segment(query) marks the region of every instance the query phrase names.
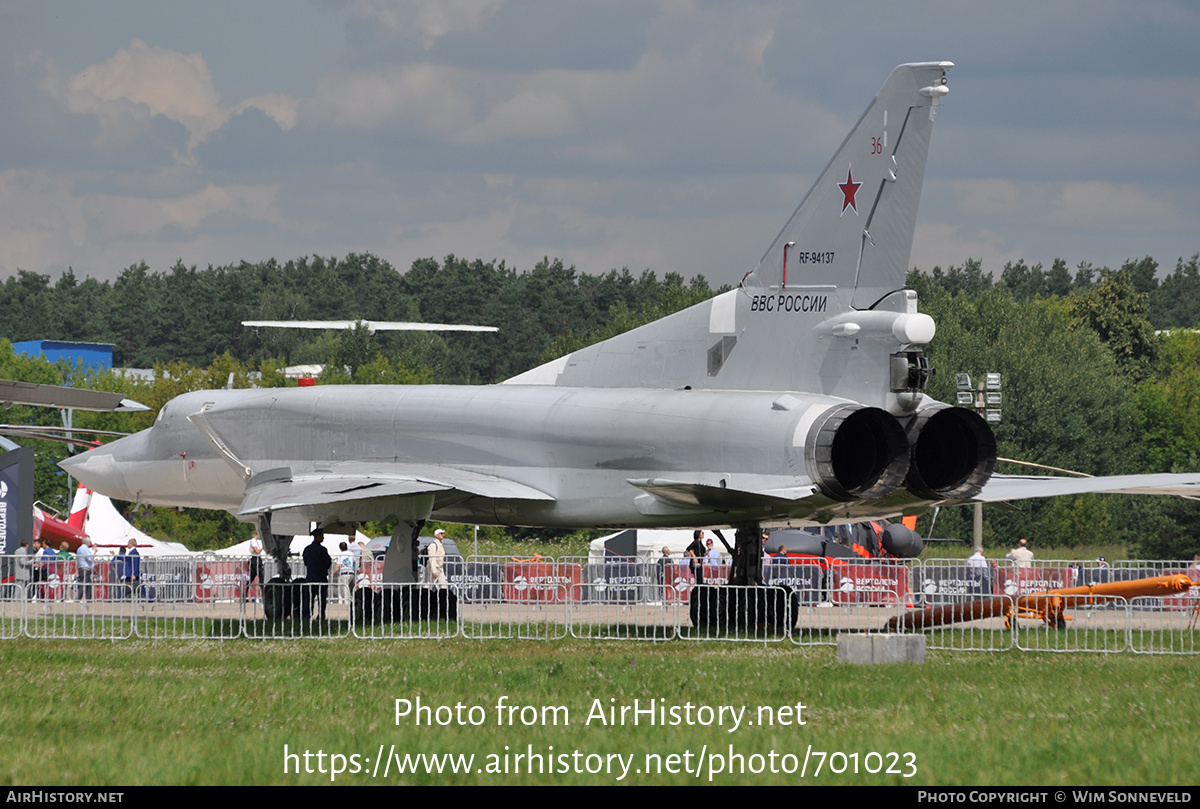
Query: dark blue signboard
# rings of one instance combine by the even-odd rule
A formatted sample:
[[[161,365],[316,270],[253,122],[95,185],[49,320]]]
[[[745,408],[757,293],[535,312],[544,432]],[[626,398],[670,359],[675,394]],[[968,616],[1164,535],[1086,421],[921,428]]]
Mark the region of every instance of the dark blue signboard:
[[[650,594],[660,592],[661,573],[658,565],[624,561],[584,565],[580,597],[581,601],[593,603],[626,604],[642,603],[652,600]]]
[[[824,572],[819,564],[786,562],[781,558],[772,558],[764,566],[764,576],[766,584],[788,588],[799,595],[801,603],[810,604],[827,600],[824,594]]]
[[[972,567],[964,565],[954,566],[932,566],[920,568],[918,572],[919,579],[914,582],[917,595],[922,597],[925,605],[957,604],[977,600],[991,593],[992,578],[990,569],[985,567]]]
[[[503,600],[504,573],[502,564],[495,562],[464,562],[460,556],[452,560],[448,560],[444,568],[449,582],[455,588],[459,598],[466,602],[497,602]]]
[[[32,545],[33,500],[33,470],[34,462],[33,449],[21,448],[0,456],[0,553],[13,554],[19,548],[21,539]]]

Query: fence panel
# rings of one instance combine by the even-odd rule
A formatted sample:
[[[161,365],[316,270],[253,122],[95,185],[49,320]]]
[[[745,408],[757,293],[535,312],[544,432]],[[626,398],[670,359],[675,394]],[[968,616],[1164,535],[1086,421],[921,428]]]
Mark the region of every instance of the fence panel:
[[[245,604],[240,600],[213,600],[200,601],[138,601],[137,606],[136,636],[145,639],[199,639],[203,638],[228,639],[242,636]]]
[[[1131,650],[1140,654],[1168,654],[1191,655],[1200,654],[1200,586],[1196,585],[1179,594],[1163,597],[1140,597],[1131,600]],[[1151,573],[1155,576],[1170,576],[1185,575],[1192,581],[1200,585],[1200,566],[1195,562],[1189,565],[1174,561],[1137,562],[1137,573]],[[1124,573],[1123,566],[1115,566],[1114,575],[1120,580]]]
[[[343,585],[339,583],[307,582],[301,579],[288,582],[270,581],[262,587],[262,601],[252,606],[250,602],[244,607],[243,632],[245,637],[263,640],[346,637],[351,633],[351,622],[349,596],[342,591]]]
[[[361,639],[427,639],[438,640],[456,636],[460,633],[458,612],[460,601],[455,587],[436,587],[419,583],[393,583],[370,587],[363,587],[346,596],[352,598],[351,629],[354,636]]]
[[[1023,651],[1056,652],[1066,653],[1091,652],[1116,653],[1129,648],[1130,623],[1129,602],[1122,598],[1097,599],[1085,596],[1026,596],[1017,600],[1017,615],[1013,622],[1015,647]],[[1029,608],[1042,611],[1050,616],[1048,620],[1041,616],[1029,614]],[[1054,618],[1060,609],[1062,620]]]
[[[647,603],[649,592],[658,593],[659,585],[633,585],[628,588],[615,588],[606,581],[600,580],[574,586],[569,602],[570,634],[579,639],[664,641],[677,637],[682,608],[678,602]]]
[[[1013,631],[1006,624],[1006,618],[1013,610],[1016,601],[1010,596],[988,596],[972,599],[960,598],[962,594],[942,593],[938,595],[952,598],[939,598],[926,605],[901,614],[896,623],[897,630],[906,633],[925,633],[927,649],[966,651],[1000,652],[1012,649],[1015,641]]]
[[[795,591],[797,605],[790,635],[793,644],[804,646],[836,646],[838,633],[883,632],[892,620],[902,613],[906,605],[902,600],[883,604],[881,599],[872,599],[863,604],[848,600],[827,600],[830,595],[828,589],[822,588],[818,590],[806,589]]]
[[[911,605],[913,596],[910,571],[906,565],[889,561],[863,560],[862,562],[840,563],[831,564],[828,569],[829,597],[836,606],[880,606]]]
[[[19,637],[22,633],[22,626],[29,597],[28,593],[31,588],[24,583],[6,583],[0,591],[0,640],[7,640]]]
[[[461,632],[464,637],[482,639],[558,640],[566,637],[570,623],[569,604],[572,593],[568,586],[545,587],[527,599],[515,600],[478,598],[469,602],[464,601],[459,603],[459,619]],[[519,596],[525,594],[525,590],[513,590]]]
[[[927,559],[916,564],[912,570],[914,605],[929,607],[966,603],[993,595],[1001,595],[1004,589],[1000,585],[1000,563],[992,562],[979,566],[973,565],[962,559]]]
[[[1006,595],[1016,598],[1034,593],[1055,589],[1077,586],[1078,578],[1073,567],[1067,561],[1037,560],[1022,565],[1006,560],[992,563],[991,570],[994,576],[993,593],[1000,595]]]
[[[159,604],[172,603],[190,603],[201,598],[201,593],[214,582],[208,573],[209,567],[202,562],[200,557],[155,557],[147,556],[140,559],[140,586],[145,600]],[[112,563],[112,567],[118,567],[118,563]]]
[[[31,638],[98,640],[123,640],[133,636],[135,630],[136,600],[139,596],[133,588],[123,585],[106,587],[103,598],[96,598],[97,591],[85,589],[80,599],[68,596],[57,599],[40,598],[25,604],[23,626],[24,635]]]
[[[688,599],[686,620],[681,620],[678,632],[682,639],[764,643],[782,642],[788,636],[794,620],[794,608],[798,600],[792,591],[783,587],[716,585],[696,585],[691,588]]]
[[[505,563],[510,560],[500,557],[473,557],[469,559],[447,560],[445,570],[448,582],[458,595],[460,602],[471,603],[494,602],[503,598],[504,576]]]
[[[17,555],[0,555],[0,577],[3,581],[0,585],[0,640],[16,638],[22,634],[22,626],[26,604],[34,595],[33,578],[33,555],[15,554]]]

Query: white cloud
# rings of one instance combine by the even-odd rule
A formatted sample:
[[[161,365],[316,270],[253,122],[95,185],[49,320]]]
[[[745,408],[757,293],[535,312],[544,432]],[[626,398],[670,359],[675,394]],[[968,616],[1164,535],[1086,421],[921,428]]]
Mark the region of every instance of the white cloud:
[[[987,178],[986,179],[968,180],[952,183],[952,189],[959,207],[963,212],[973,215],[990,216],[1011,214],[1019,210],[1022,204],[1022,195],[1016,183],[1006,180]]]
[[[432,47],[438,39],[453,32],[477,30],[504,4],[503,0],[391,0],[355,0],[351,13],[356,17],[378,21],[393,31],[406,34],[415,34],[426,48]]]
[[[250,108],[255,108],[261,111],[278,124],[283,131],[290,131],[296,124],[299,111],[299,101],[291,96],[279,93],[269,93],[250,98],[238,104],[233,111],[234,116]]]
[[[161,197],[138,197],[113,193],[80,193],[67,178],[42,172],[12,171],[0,173],[0,273],[13,273],[18,267],[40,270],[48,264],[92,266],[96,253],[120,241],[155,239],[171,226],[185,232],[197,229],[207,218],[221,214],[285,229],[289,224],[280,214],[277,206],[278,186],[241,185],[209,186],[195,192]],[[120,267],[144,257],[144,253],[132,255]]]
[[[183,124],[191,134],[191,145],[203,140],[228,119],[228,112],[222,109],[206,62],[200,54],[185,54],[159,47],[152,47],[135,38],[128,48],[119,51],[110,59],[79,72],[68,83],[67,105],[73,112],[95,114],[104,122],[127,111],[125,103],[142,106],[152,115],[160,115]]]
[[[909,265],[928,273],[934,266],[947,267],[951,265],[961,266],[967,258],[981,259],[984,272],[993,273],[997,278],[1005,263],[1014,262],[1026,256],[1024,249],[1005,245],[1003,237],[997,233],[987,229],[941,222],[919,224],[916,228]]]
[[[1108,225],[1128,226],[1131,222],[1160,223],[1174,219],[1174,209],[1170,202],[1160,197],[1151,198],[1135,185],[1096,181],[1065,183],[1055,197],[1050,214],[1055,220],[1064,224],[1098,227]]]
[[[64,179],[33,171],[7,171],[0,174],[0,273],[10,274],[21,268],[40,272],[48,264],[63,261],[72,245],[82,245],[88,238],[88,222],[79,202],[71,194],[67,183]]]
[[[578,130],[579,126],[570,103],[558,93],[532,89],[521,92],[516,96],[493,107],[481,123],[462,132],[458,140],[466,143],[488,142],[507,137],[544,137],[566,135]]]
[[[906,8],[870,7],[875,26],[862,26],[863,7],[762,1],[722,4],[653,0],[635,30],[614,4],[587,17],[624,50],[612,58],[570,60],[558,50],[539,51],[546,31],[580,31],[570,5],[542,30],[499,0],[338,0],[294,7],[329,39],[319,71],[302,47],[282,60],[251,51],[238,63],[221,57],[219,10],[170,10],[170,19],[189,32],[187,54],[163,45],[181,40],[147,27],[128,8],[80,9],[103,44],[85,52],[29,29],[8,36],[14,47],[0,87],[29,102],[4,121],[18,137],[0,144],[0,166],[36,169],[0,175],[0,274],[17,266],[44,272],[105,256],[120,266],[164,256],[202,263],[305,252],[379,251],[403,268],[416,255],[481,255],[527,266],[549,253],[596,272],[621,265],[704,273],[715,282],[735,279],[753,264],[894,63],[941,55],[945,40],[965,51],[934,141],[912,261],[923,268],[981,256],[990,270],[1017,258],[1081,257],[1103,265],[1148,252],[1162,259],[1195,251],[1198,206],[1186,183],[1200,163],[1189,139],[1200,108],[1200,90],[1184,49],[1159,46],[1163,30],[1185,40],[1192,24],[1172,17],[1147,33],[1066,8],[1043,14],[1017,50],[993,32],[1022,27],[1013,15],[939,10],[932,27]],[[235,114],[254,108],[275,121],[284,134],[248,122],[212,148],[187,148],[211,140]],[[276,9],[246,19],[262,23],[263,36],[281,32]],[[280,83],[278,72],[304,73],[304,84]],[[475,60],[480,42],[496,50]],[[253,171],[252,182],[223,173]],[[502,58],[523,47],[530,58]],[[396,152],[414,143],[412,161]],[[39,131],[63,133],[51,143]]]
[[[318,82],[313,99],[304,100],[300,106],[301,119],[316,126],[368,130],[395,124],[407,125],[444,135],[456,135],[472,124],[472,105],[462,92],[464,77],[461,71],[429,64],[417,64],[400,67],[390,67],[373,71],[341,72],[325,77]]]

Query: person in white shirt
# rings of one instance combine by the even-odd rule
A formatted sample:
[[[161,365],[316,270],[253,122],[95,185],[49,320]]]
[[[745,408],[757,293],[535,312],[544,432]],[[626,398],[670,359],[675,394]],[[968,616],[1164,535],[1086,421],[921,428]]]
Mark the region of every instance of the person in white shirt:
[[[1014,562],[1014,565],[1019,568],[1025,568],[1030,567],[1035,555],[1027,548],[1027,540],[1023,538],[1019,540],[1018,547],[1012,549],[1005,557]]]
[[[429,582],[440,587],[445,587],[444,570],[445,552],[443,541],[445,533],[444,529],[436,529],[433,540],[427,547],[427,553],[429,569]]]
[[[249,592],[256,582],[260,591],[263,580],[263,566],[262,555],[264,547],[259,535],[255,534],[251,538],[249,547],[250,555],[246,590],[243,594],[243,598],[248,597]]]
[[[990,594],[992,581],[991,572],[988,561],[980,549],[976,549],[974,553],[967,559],[967,564],[971,577],[979,581],[984,594]]]

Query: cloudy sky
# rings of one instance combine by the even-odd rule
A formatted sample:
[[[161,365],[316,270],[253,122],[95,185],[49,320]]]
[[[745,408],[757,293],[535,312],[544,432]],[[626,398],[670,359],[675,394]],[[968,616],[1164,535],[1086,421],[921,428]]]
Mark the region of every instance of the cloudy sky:
[[[161,271],[180,260],[198,265],[371,251],[402,269],[421,256],[503,259],[523,270],[547,255],[594,274],[621,267],[704,275],[713,283],[732,283],[754,264],[892,67],[904,61],[951,60],[950,93],[935,128],[912,263],[922,268],[980,258],[996,272],[1007,259],[1112,265],[1148,254],[1169,266],[1200,249],[1200,56],[1200,6],[1190,2],[1105,0],[1050,2],[774,2],[491,0],[120,0],[104,2],[0,0],[0,279],[22,269],[58,276],[65,268],[106,280],[140,260]]]

